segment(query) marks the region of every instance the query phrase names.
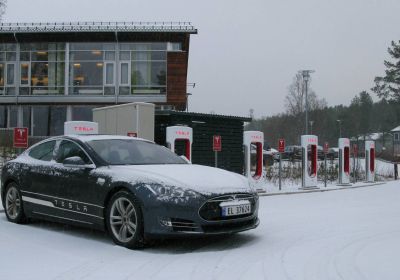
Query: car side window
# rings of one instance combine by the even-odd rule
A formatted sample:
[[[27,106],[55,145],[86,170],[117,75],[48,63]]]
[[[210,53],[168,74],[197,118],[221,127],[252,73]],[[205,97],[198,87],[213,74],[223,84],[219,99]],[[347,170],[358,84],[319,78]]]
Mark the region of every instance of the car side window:
[[[76,144],[74,142],[63,140],[60,144],[58,149],[56,162],[62,163],[66,158],[77,156],[78,156],[87,164],[92,164],[91,160],[88,157],[82,149]]]
[[[43,143],[31,149],[29,153],[29,156],[36,159],[44,161],[51,161],[53,154],[54,148],[56,141],[49,141],[44,143]]]

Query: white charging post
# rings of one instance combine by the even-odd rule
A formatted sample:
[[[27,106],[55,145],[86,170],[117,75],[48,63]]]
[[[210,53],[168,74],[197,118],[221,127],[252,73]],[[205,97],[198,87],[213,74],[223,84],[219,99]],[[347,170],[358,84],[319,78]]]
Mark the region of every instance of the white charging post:
[[[257,182],[262,179],[263,165],[263,153],[264,133],[259,131],[245,131],[244,134],[243,141],[245,160],[245,166],[244,170],[245,172],[245,176],[250,180],[254,180],[252,181]],[[251,169],[252,146],[253,144],[256,148],[255,159],[256,159],[255,166],[255,171],[253,175]]]
[[[190,162],[192,157],[191,155],[192,153],[193,134],[193,130],[191,127],[181,126],[172,126],[166,128],[166,142],[169,149],[171,149],[175,154],[175,150],[176,142],[179,141],[183,142],[185,146],[184,151],[184,155]]]
[[[338,140],[339,156],[339,185],[350,185],[350,140],[347,138],[339,138]]]
[[[301,135],[302,159],[302,189],[313,188],[317,188],[318,158],[318,137],[314,135]]]
[[[94,122],[84,121],[69,121],[64,123],[64,135],[83,135],[98,134],[98,123]]]
[[[374,182],[375,180],[375,142],[373,141],[365,141],[365,163],[366,181],[369,182]]]

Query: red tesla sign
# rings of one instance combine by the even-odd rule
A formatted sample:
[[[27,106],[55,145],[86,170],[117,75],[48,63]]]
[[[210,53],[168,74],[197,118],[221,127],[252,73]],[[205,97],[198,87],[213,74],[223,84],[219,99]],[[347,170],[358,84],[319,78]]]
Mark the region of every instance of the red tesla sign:
[[[329,143],[327,142],[325,142],[324,147],[324,153],[327,154],[329,150]]]
[[[213,151],[220,152],[222,149],[222,137],[219,135],[214,135],[213,138]]]
[[[24,128],[14,128],[13,146],[16,148],[27,148],[28,146],[28,128]]]
[[[281,153],[283,153],[285,149],[285,139],[279,139],[278,142],[278,151]]]

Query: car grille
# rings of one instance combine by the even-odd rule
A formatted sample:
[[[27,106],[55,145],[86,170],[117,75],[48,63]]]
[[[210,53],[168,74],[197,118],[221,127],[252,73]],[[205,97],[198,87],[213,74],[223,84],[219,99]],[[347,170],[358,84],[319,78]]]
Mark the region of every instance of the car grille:
[[[191,231],[189,232],[195,231],[199,228],[198,227],[193,221],[189,220],[175,218],[171,218],[171,222],[173,231],[182,232],[186,232]]]
[[[206,233],[211,233],[226,232],[238,230],[244,230],[248,228],[256,226],[257,218],[252,218],[254,219],[243,221],[230,222],[220,223],[222,224],[206,225],[202,226],[203,231]]]
[[[231,195],[226,195],[213,198],[204,203],[200,209],[199,212],[200,217],[208,221],[213,221],[230,220],[235,219],[252,216],[255,210],[257,201],[257,196],[249,194],[229,194]],[[222,217],[221,213],[222,211],[219,203],[225,202],[229,202],[235,199],[240,200],[249,200],[251,205],[251,213],[240,215],[234,216]]]

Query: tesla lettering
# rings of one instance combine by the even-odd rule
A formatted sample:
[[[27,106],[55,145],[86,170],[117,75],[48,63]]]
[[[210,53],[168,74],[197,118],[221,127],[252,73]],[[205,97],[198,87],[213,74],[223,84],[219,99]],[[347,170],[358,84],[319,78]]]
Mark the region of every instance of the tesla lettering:
[[[65,201],[57,199],[54,199],[54,205],[57,207],[82,212],[88,213],[88,209],[87,206],[82,204],[70,202]]]

